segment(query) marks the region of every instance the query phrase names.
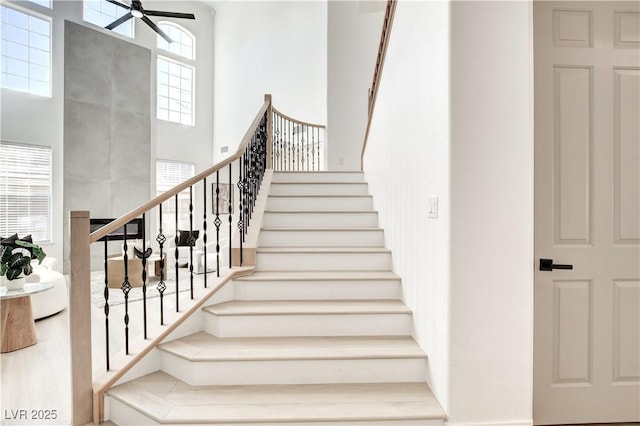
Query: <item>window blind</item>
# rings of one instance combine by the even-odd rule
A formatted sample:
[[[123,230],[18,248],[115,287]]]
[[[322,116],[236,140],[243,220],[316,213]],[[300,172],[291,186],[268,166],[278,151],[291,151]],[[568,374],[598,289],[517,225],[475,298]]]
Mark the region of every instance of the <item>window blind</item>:
[[[195,164],[192,163],[158,159],[156,162],[156,188],[157,196],[171,189],[181,183],[187,180],[195,175]],[[164,235],[175,235],[175,200],[173,198],[163,203],[163,208],[162,227]],[[178,202],[179,206],[178,217],[178,225],[180,229],[188,229],[189,223],[189,191],[186,190],[178,194]],[[157,224],[159,230],[159,220]]]
[[[7,236],[17,233],[21,236],[32,234],[34,241],[41,242],[52,242],[52,216],[51,153],[50,147],[10,143],[2,141],[0,145],[0,236]]]

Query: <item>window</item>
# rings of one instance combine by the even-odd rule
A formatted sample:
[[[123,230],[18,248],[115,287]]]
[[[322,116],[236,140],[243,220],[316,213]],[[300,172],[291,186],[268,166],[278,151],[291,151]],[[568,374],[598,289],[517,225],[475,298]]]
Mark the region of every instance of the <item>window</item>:
[[[156,191],[158,196],[162,194],[195,175],[195,165],[192,163],[158,159],[156,162]],[[165,235],[175,235],[175,198],[163,202],[162,228]],[[186,190],[178,194],[178,229],[189,229],[189,191]],[[157,225],[159,230],[159,219]]]
[[[2,5],[0,9],[1,19],[1,41],[0,54],[1,69],[0,78],[2,87],[43,96],[51,96],[50,82],[51,78],[51,48],[50,44],[51,30],[51,21]]]
[[[195,38],[192,34],[181,27],[175,24],[167,22],[161,22],[157,26],[166,33],[173,41],[170,45],[164,38],[158,35],[157,38],[157,47],[161,49],[190,60],[195,60]]]
[[[163,120],[189,125],[194,125],[194,113],[193,109],[195,88],[194,78],[195,70],[194,66],[195,54],[195,37],[179,25],[167,22],[161,22],[157,25],[174,41],[170,44],[163,38],[157,35],[157,47],[167,52],[173,59],[159,55],[157,59],[158,72],[157,101],[157,118]]]
[[[17,233],[21,236],[32,234],[34,241],[45,242],[51,242],[52,217],[51,212],[52,189],[51,184],[51,149],[48,147],[10,143],[2,141],[0,145],[0,236],[5,237],[12,234]]]
[[[194,68],[190,66],[164,57],[158,56],[157,63],[158,80],[157,89],[157,118],[163,120],[189,125],[194,125],[193,113],[194,73]]]
[[[122,16],[128,13],[127,9],[115,5],[104,0],[84,0],[83,5],[83,20],[101,27],[105,27]],[[132,38],[134,37],[134,23],[135,19],[131,19],[128,21],[111,30],[125,36]]]

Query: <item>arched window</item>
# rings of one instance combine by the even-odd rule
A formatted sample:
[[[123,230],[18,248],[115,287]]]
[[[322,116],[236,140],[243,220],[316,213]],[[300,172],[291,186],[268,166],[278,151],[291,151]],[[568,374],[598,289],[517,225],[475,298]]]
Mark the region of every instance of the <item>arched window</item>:
[[[166,56],[157,55],[157,119],[188,125],[194,125],[195,81],[195,37],[188,31],[179,25],[169,22],[159,22],[158,27],[168,35],[174,42],[169,43],[161,36],[157,35],[157,46]]]
[[[158,27],[168,35],[173,41],[170,45],[164,38],[158,35],[157,38],[157,46],[158,48],[172,53],[183,58],[191,60],[195,60],[195,37],[187,30],[179,25],[169,22],[158,22]]]

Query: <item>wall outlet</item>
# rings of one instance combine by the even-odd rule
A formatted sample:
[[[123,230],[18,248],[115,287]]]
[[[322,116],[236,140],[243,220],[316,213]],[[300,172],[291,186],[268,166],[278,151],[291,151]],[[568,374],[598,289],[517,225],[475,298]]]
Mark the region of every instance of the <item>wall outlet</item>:
[[[229,152],[228,151],[228,146],[223,146],[222,148],[221,146],[220,152],[223,153]]]
[[[433,219],[437,219],[438,217],[438,198],[437,196],[433,196],[428,198],[428,217]]]

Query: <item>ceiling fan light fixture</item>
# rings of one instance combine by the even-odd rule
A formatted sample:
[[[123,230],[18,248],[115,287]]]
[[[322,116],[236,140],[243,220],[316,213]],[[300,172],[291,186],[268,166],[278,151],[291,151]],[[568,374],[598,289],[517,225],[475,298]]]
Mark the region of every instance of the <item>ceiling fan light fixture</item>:
[[[141,18],[143,17],[143,13],[139,10],[135,9],[131,9],[131,11],[130,12],[133,17],[137,18]]]

